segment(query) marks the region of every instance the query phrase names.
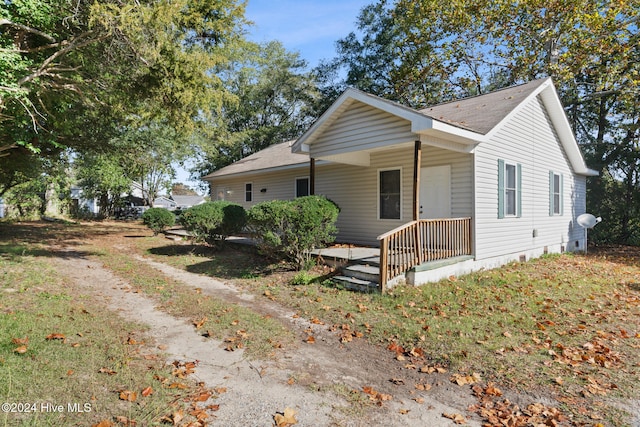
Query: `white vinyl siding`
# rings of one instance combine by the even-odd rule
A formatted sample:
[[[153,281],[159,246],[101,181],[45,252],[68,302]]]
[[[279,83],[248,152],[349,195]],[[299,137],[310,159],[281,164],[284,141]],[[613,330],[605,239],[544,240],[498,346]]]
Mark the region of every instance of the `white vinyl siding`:
[[[259,174],[250,174],[235,176],[230,176],[218,177],[211,180],[212,194],[211,193],[212,200],[219,200],[217,191],[220,190],[224,191],[224,200],[240,204],[246,209],[256,204],[264,201],[277,199],[282,200],[290,200],[295,198],[296,179],[302,176],[309,171],[309,166],[304,164],[301,166],[287,170],[279,171],[263,172]],[[246,184],[249,177],[252,181],[252,201],[246,201]]]
[[[311,145],[311,156],[315,158],[323,158],[330,159],[341,154],[374,149],[389,148],[396,144],[411,143],[416,139],[416,135],[411,132],[410,122],[356,101]]]
[[[537,98],[522,107],[489,141],[479,144],[475,151],[475,201],[476,259],[482,259],[508,255],[552,246],[574,248],[577,234],[575,218],[584,208],[584,201],[572,201],[572,195],[584,190],[584,177],[574,175],[545,109]],[[508,162],[522,165],[521,178],[521,215],[509,216],[501,219],[496,213],[500,191],[496,167],[500,159],[508,159]],[[560,201],[564,206],[572,206],[572,209],[564,209],[561,214],[549,216],[550,193],[549,174],[550,169],[563,177],[563,189]]]

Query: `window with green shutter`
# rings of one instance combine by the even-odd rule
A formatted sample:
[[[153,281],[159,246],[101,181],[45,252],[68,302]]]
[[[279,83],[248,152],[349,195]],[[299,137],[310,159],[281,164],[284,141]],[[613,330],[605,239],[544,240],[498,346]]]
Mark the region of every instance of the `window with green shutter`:
[[[498,218],[513,217],[521,217],[522,213],[521,208],[521,187],[522,168],[520,164],[507,162],[499,158],[498,163]]]
[[[554,171],[549,171],[549,216],[559,215],[563,215],[563,175],[552,172]]]

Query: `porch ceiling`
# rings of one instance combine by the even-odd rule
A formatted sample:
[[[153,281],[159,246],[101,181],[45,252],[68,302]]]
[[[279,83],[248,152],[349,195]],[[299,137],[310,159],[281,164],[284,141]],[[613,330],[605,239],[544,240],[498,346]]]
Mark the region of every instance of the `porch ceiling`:
[[[316,157],[312,155],[315,159],[350,165],[370,167],[370,161],[372,153],[407,147],[412,147],[414,143],[413,141],[407,141],[407,142],[384,147],[378,147],[364,150],[354,151],[346,151],[337,153],[333,153]]]

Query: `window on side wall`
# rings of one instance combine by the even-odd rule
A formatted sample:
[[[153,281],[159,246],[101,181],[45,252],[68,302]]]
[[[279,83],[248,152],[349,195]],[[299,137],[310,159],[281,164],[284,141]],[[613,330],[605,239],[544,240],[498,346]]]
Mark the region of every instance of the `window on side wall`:
[[[296,178],[295,187],[295,197],[301,197],[308,196],[310,191],[309,190],[309,180],[308,176],[303,178]]]
[[[549,212],[550,216],[559,215],[563,215],[563,175],[549,171],[549,199],[550,207]]]
[[[253,184],[251,183],[245,183],[245,202],[252,202],[253,198]]]
[[[520,164],[508,162],[503,160],[498,160],[498,218],[513,217],[521,217],[521,183],[522,169]]]
[[[218,188],[216,192],[216,200],[225,200],[227,191],[225,188]]]
[[[391,169],[389,170],[380,170],[378,187],[379,191],[379,219],[401,219],[401,169]]]

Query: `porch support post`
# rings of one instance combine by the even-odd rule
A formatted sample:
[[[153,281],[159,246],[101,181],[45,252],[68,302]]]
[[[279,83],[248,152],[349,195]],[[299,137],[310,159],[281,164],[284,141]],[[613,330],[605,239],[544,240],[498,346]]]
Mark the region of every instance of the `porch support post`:
[[[310,158],[310,168],[309,175],[310,173],[309,184],[309,194],[311,195],[315,195],[315,160],[314,158]]]
[[[414,164],[413,187],[413,220],[415,221],[419,220],[419,197],[420,179],[421,157],[421,140],[416,140],[414,147]]]
[[[420,204],[419,196],[420,192],[420,182],[421,160],[421,141],[416,139],[414,146],[414,164],[413,187],[413,219],[415,222],[415,234],[414,239],[416,260],[418,264],[421,264],[424,260],[421,235],[421,228],[419,220],[420,210],[419,212]]]

